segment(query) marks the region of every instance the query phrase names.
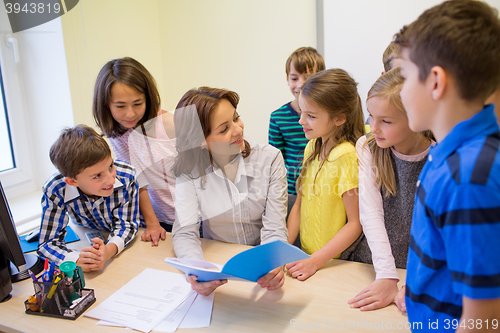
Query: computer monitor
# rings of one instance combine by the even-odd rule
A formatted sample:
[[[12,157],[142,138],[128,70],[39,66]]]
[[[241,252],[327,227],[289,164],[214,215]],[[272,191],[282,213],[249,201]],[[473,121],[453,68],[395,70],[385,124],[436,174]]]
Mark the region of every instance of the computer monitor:
[[[43,270],[43,262],[36,254],[23,254],[19,239],[2,185],[0,184],[0,301],[5,301],[9,299],[12,288],[11,282],[17,282],[25,279],[29,277],[28,268],[36,275]]]

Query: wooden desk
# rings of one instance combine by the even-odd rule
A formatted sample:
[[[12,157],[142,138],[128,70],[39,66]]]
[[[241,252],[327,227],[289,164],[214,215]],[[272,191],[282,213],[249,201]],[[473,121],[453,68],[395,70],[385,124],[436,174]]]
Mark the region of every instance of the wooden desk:
[[[353,297],[375,278],[372,265],[333,260],[307,280],[302,282],[287,276],[282,290],[274,291],[263,290],[253,282],[231,281],[216,290],[211,326],[207,329],[181,329],[177,332],[290,332],[320,330],[337,330],[363,332],[396,330],[398,332],[410,331],[404,327],[407,322],[407,317],[399,312],[395,305],[376,311],[364,312],[348,307],[347,300]],[[153,248],[150,243],[142,242],[138,236],[129,247],[107,264],[104,270],[85,274],[87,287],[95,290],[97,301],[93,306],[98,305],[146,268],[180,272],[164,262],[164,258],[174,256],[171,237],[168,232],[166,241],[161,241],[158,247]],[[13,284],[12,299],[0,305],[0,331],[9,331],[4,326],[23,332],[71,332],[127,332],[122,328],[95,326],[97,320],[82,316],[75,321],[28,315],[24,313],[24,301],[34,292],[31,279]],[[203,240],[203,250],[207,261],[223,264],[232,256],[248,248],[247,246]],[[399,270],[401,281],[404,281],[405,271]]]

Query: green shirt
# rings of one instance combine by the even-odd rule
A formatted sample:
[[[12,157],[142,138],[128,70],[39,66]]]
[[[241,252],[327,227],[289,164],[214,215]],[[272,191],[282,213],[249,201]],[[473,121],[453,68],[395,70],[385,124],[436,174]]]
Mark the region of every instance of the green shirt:
[[[303,128],[299,123],[300,116],[291,106],[291,102],[284,105],[272,113],[270,118],[269,133],[269,144],[279,149],[283,155],[287,171],[288,189],[288,193],[293,194],[297,194],[295,187],[296,181],[301,172],[304,150],[309,140],[304,135]]]

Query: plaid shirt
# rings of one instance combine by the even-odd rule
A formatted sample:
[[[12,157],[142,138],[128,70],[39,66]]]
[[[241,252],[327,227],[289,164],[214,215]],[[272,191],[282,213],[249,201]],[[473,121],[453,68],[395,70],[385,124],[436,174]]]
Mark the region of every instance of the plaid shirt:
[[[78,225],[94,229],[110,231],[107,243],[111,242],[117,245],[119,253],[126,247],[136,234],[139,226],[143,226],[140,221],[138,187],[135,170],[132,166],[120,161],[115,161],[116,175],[113,194],[108,197],[102,197],[92,198],[86,195],[79,189],[65,183],[64,176],[59,173],[54,174],[45,184],[43,188],[44,192],[41,202],[43,210],[38,250],[39,255],[59,264],[65,260],[78,261],[80,252],[67,248],[64,239],[70,217]]]

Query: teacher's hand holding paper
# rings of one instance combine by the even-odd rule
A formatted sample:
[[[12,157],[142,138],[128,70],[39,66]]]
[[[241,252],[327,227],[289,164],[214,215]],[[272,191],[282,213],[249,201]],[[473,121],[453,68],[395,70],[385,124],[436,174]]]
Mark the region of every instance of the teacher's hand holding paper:
[[[278,289],[282,287],[284,283],[284,272],[282,267],[278,267],[262,277],[256,282],[263,288],[267,288],[267,290],[274,290]],[[188,276],[186,279],[187,282],[191,284],[192,289],[202,296],[207,296],[213,292],[217,288],[227,283],[228,280],[216,280],[205,282],[198,282],[196,276]]]
[[[287,263],[309,258],[311,257],[298,248],[280,240],[277,240],[269,243],[253,247],[239,253],[228,260],[224,266],[205,261],[189,259],[175,258],[166,258],[165,262],[182,271],[188,275],[187,281],[197,293],[205,296],[210,294],[218,287],[226,283],[228,279],[241,279],[256,282],[263,288],[267,288],[267,290],[275,290],[282,287],[285,279],[283,266]]]
[[[198,282],[196,276],[188,276],[186,279],[187,282],[191,284],[192,289],[198,294],[205,296],[207,296],[211,294],[218,287],[228,282],[226,281],[228,280],[217,280],[205,282]]]

